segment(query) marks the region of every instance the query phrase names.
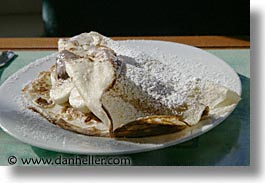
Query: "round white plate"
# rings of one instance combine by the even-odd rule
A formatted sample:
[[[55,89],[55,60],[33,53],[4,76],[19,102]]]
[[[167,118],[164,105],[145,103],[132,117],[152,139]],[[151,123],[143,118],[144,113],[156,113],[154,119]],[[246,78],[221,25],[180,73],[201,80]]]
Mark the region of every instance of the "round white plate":
[[[186,141],[203,134],[213,128],[230,115],[232,111],[211,122],[204,121],[193,127],[189,128],[177,133],[160,136],[135,139],[115,139],[99,137],[92,137],[78,134],[60,128],[48,122],[37,114],[33,114],[29,111],[22,108],[20,102],[20,96],[21,90],[25,84],[35,78],[40,71],[47,70],[51,65],[55,63],[54,54],[53,55],[40,59],[20,70],[7,79],[0,87],[0,126],[4,131],[23,142],[42,148],[55,151],[62,152],[80,154],[120,154],[133,153],[153,150],[168,147]],[[157,56],[173,55],[183,58],[183,62],[191,67],[190,72],[194,72],[204,78],[212,79],[225,86],[235,91],[241,96],[241,83],[239,78],[235,71],[230,66],[220,59],[213,55],[207,52],[197,48],[181,44],[159,41],[134,40],[132,41],[120,41],[127,46],[136,48],[144,51],[151,56],[155,54]],[[207,69],[203,71],[192,69],[198,62]]]

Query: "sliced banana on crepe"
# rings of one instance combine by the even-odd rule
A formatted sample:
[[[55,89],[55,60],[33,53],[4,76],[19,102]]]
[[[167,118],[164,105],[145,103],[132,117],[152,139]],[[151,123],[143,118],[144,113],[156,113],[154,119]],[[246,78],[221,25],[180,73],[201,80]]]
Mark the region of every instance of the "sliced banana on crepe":
[[[74,86],[73,83],[70,78],[69,78],[65,80],[59,80],[55,77],[57,77],[55,71],[52,71],[51,74],[51,78],[52,88],[50,90],[50,96],[53,101],[58,104],[63,104],[68,101],[70,94]]]
[[[71,92],[69,98],[69,104],[74,108],[79,111],[84,112],[82,113],[86,113],[90,112],[90,111],[86,105],[83,99],[80,95],[77,89],[74,87]]]
[[[137,61],[137,59],[131,58],[121,55],[117,55],[114,50],[110,48],[114,41],[95,32],[90,32],[79,35],[69,39],[60,39],[58,43],[59,51],[55,65],[46,73],[49,77],[38,76],[36,80],[32,82],[23,89],[23,93],[25,97],[30,102],[29,108],[40,113],[50,121],[63,128],[88,135],[124,137],[142,137],[158,135],[176,132],[193,125],[199,123],[202,119],[226,112],[239,102],[240,98],[238,94],[222,86],[209,81],[194,80],[190,81],[186,81],[187,87],[178,86],[178,81],[171,78],[168,81],[156,73],[155,67],[162,68],[170,72],[169,66],[164,64],[157,60],[150,59]],[[47,104],[46,108],[33,102],[40,98],[47,100]],[[40,93],[36,86],[43,82],[50,83],[45,86],[45,92]]]

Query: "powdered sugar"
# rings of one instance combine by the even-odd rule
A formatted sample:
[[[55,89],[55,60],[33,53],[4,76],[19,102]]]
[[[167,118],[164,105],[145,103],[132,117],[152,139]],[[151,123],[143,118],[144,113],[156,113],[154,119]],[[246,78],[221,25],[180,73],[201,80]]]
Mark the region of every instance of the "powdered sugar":
[[[225,75],[226,74],[216,73],[211,70],[212,67],[190,59],[186,57],[181,57],[176,54],[165,53],[157,47],[147,48],[153,53],[150,55],[135,46],[128,46],[125,41],[119,42],[111,40],[107,38],[105,40],[107,46],[111,48],[120,56],[120,60],[126,63],[127,70],[126,71],[126,78],[132,81],[138,87],[145,92],[153,99],[159,101],[158,103],[154,103],[155,107],[160,107],[161,103],[169,108],[173,108],[184,103],[192,90],[196,87],[202,88],[202,86],[205,82],[210,80],[218,84],[229,85],[235,81]],[[139,96],[144,101],[145,96]],[[133,88],[128,89],[133,91]],[[132,41],[129,41],[131,45]]]

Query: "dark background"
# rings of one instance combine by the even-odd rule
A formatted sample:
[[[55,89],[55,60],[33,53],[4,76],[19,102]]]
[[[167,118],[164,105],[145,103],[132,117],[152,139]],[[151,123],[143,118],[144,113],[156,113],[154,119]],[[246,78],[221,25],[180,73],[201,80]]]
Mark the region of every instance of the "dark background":
[[[138,0],[92,0],[42,0],[42,16],[44,24],[44,36],[72,36],[82,32],[97,31],[106,36],[118,36],[173,35],[215,35],[238,36],[249,36],[250,28],[250,6],[248,0],[184,0],[179,1],[165,0],[154,1]]]

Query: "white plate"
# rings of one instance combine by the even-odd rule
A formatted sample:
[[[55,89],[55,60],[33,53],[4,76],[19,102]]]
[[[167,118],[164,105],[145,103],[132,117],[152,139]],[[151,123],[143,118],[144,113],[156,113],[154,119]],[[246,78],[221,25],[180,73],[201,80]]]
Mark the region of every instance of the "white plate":
[[[55,63],[54,57],[49,56],[33,63],[18,71],[4,82],[0,88],[0,125],[3,130],[23,142],[42,148],[55,151],[80,154],[122,154],[148,151],[163,148],[177,144],[186,141],[203,134],[216,126],[229,116],[232,111],[211,122],[207,121],[201,122],[197,125],[193,127],[177,133],[161,136],[138,139],[130,139],[130,142],[124,140],[110,139],[112,138],[93,137],[77,134],[60,128],[48,122],[37,114],[33,117],[31,112],[27,111],[21,107],[19,97],[23,86],[31,80],[35,78],[40,71],[47,70],[51,65]],[[205,78],[213,79],[233,90],[241,95],[241,83],[239,78],[235,71],[230,66],[220,59],[213,55],[207,52],[197,48],[181,44],[159,41],[150,41],[141,40],[137,41],[121,41],[121,43],[129,46],[136,47],[151,55],[155,49],[156,55],[161,52],[161,55],[176,55],[180,58],[185,58],[183,61],[187,62],[192,67],[199,62],[207,67],[206,72],[201,73],[193,69],[189,72],[196,72]]]

